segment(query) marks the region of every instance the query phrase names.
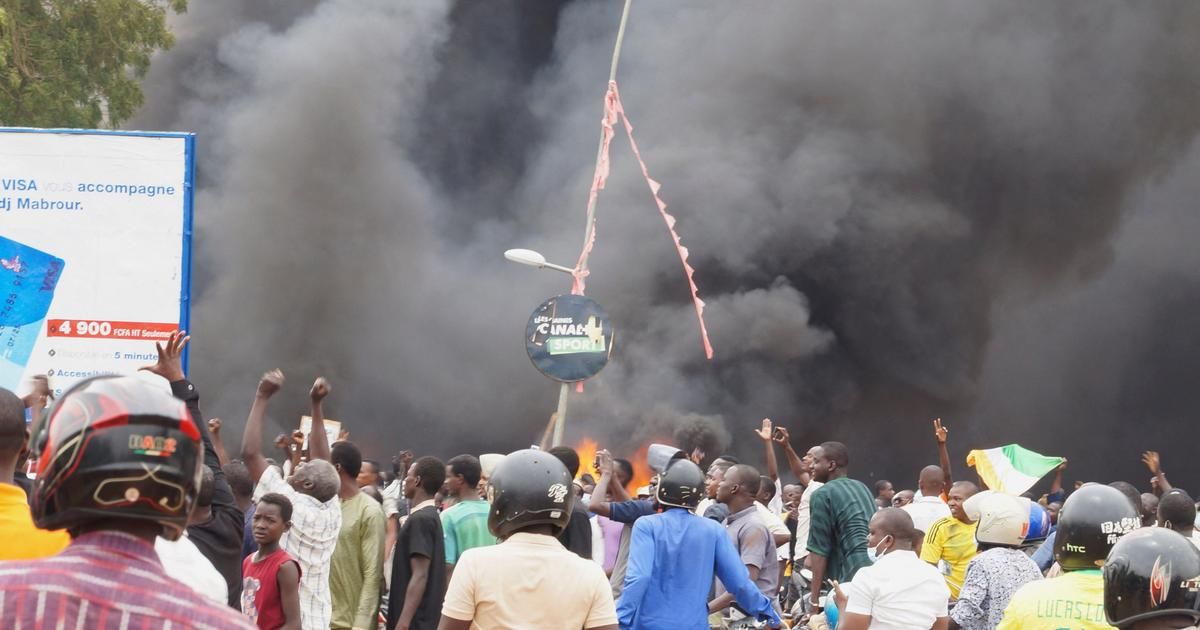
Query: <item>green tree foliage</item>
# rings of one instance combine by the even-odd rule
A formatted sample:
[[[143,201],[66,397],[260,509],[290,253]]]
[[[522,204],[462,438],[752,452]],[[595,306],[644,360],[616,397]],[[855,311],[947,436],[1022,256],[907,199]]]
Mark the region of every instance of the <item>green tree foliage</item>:
[[[151,56],[156,50],[169,48],[175,42],[166,22],[167,11],[185,12],[188,0],[0,0],[0,124],[39,127],[115,127],[134,114],[144,99],[139,83],[149,69]]]

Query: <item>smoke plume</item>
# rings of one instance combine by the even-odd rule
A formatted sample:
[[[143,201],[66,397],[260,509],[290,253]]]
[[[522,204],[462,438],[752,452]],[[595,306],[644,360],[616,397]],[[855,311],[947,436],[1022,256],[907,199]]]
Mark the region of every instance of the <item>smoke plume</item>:
[[[613,171],[599,204],[598,239],[587,289],[611,314],[619,335],[612,363],[571,400],[568,438],[589,434],[621,451],[651,438],[762,457],[751,431],[765,415],[788,427],[798,449],[831,438],[850,444],[855,477],[892,476],[903,487],[936,455],[928,419],[945,417],[957,462],[967,449],[1014,442],[1071,459],[1077,478],[1136,478],[1139,449],[1158,448],[1169,463],[1189,454],[1175,436],[1192,430],[1198,338],[1189,322],[1200,297],[1194,240],[1200,116],[1200,5],[1190,1],[1046,3],[1031,0],[1001,3],[634,3],[617,81],[647,162],[676,216],[705,300],[716,359],[705,361],[679,261],[623,140],[614,140]],[[196,130],[201,145],[192,366],[210,412],[235,420],[245,412],[258,374],[279,365],[291,378],[273,417],[282,429],[304,411],[302,392],[319,372],[335,382],[330,409],[368,454],[384,458],[400,447],[442,455],[514,449],[534,441],[555,403],[557,390],[529,366],[520,339],[526,317],[547,296],[568,291],[567,277],[506,264],[499,255],[508,247],[530,247],[567,266],[578,256],[608,63],[621,3],[578,0],[530,6],[517,0],[397,3],[386,0],[224,1],[198,4],[176,22],[179,45],[155,61],[138,127]]]

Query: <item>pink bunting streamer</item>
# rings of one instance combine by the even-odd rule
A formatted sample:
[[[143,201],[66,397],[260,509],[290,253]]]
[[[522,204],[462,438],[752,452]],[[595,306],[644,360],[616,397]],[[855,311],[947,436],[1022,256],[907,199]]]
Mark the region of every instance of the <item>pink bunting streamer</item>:
[[[703,317],[705,303],[698,295],[698,289],[693,277],[695,269],[688,263],[689,251],[682,243],[675,229],[676,218],[666,211],[667,205],[658,195],[661,184],[650,176],[633,135],[633,127],[624,110],[615,81],[611,81],[605,97],[604,115],[602,119],[602,141],[591,188],[589,192],[589,207],[594,207],[599,191],[604,189],[610,170],[609,151],[614,132],[614,125],[619,114],[622,121],[632,149],[657,206],[675,245],[688,281],[697,316],[706,357],[711,360],[713,352]],[[595,221],[594,216],[588,231],[590,236],[584,246],[574,271],[573,293],[581,296],[584,292],[587,272],[582,266],[595,245]]]

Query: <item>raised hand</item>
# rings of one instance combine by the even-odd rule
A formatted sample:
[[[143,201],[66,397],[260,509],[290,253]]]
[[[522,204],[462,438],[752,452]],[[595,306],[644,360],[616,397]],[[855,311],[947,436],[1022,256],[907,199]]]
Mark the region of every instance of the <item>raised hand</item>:
[[[221,419],[217,418],[213,418],[208,420],[207,426],[211,434],[215,436],[219,436],[222,427],[222,423]]]
[[[600,449],[596,455],[596,464],[595,468],[598,473],[602,475],[606,473],[613,474],[613,458],[610,452],[605,449]]]
[[[764,418],[761,423],[761,428],[756,430],[755,433],[762,441],[767,442],[772,441],[772,421],[768,418]]]
[[[318,377],[315,381],[310,391],[310,399],[315,403],[323,401],[328,396],[332,389],[330,385],[325,377]]]
[[[54,397],[53,393],[49,385],[47,376],[42,374],[32,376],[32,391],[23,398],[22,400],[26,408],[32,408],[36,407],[45,408]]]
[[[282,433],[277,435],[274,441],[274,446],[280,450],[287,451],[289,443],[289,438],[288,434]]]
[[[947,442],[948,430],[942,423],[941,418],[933,419],[933,425],[936,439],[939,444],[944,444]]]
[[[688,459],[694,463],[699,467],[706,456],[706,453],[701,447],[697,446],[692,451],[688,458]]]
[[[183,331],[174,331],[169,337],[165,345],[159,342],[155,343],[158,355],[156,363],[139,368],[139,371],[147,371],[162,377],[170,382],[178,381],[185,378],[182,368],[181,355],[190,341],[190,337]]]
[[[1161,468],[1160,455],[1155,451],[1147,451],[1142,454],[1142,461],[1153,475],[1159,475]]]
[[[283,386],[285,379],[284,375],[280,369],[274,369],[264,374],[261,378],[257,389],[257,393],[260,397],[269,398],[279,391]]]
[[[790,436],[787,429],[781,426],[776,426],[771,439],[778,444],[785,447],[789,445],[790,441]]]

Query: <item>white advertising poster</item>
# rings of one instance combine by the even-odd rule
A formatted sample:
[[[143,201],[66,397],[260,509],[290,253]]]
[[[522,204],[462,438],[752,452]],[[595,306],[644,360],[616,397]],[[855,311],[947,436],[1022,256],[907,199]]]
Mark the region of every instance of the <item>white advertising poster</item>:
[[[23,393],[33,374],[48,374],[52,390],[60,393],[84,378],[109,373],[129,374],[156,359],[154,341],[164,341],[172,330],[188,327],[194,135],[190,134],[0,128],[0,386]]]

